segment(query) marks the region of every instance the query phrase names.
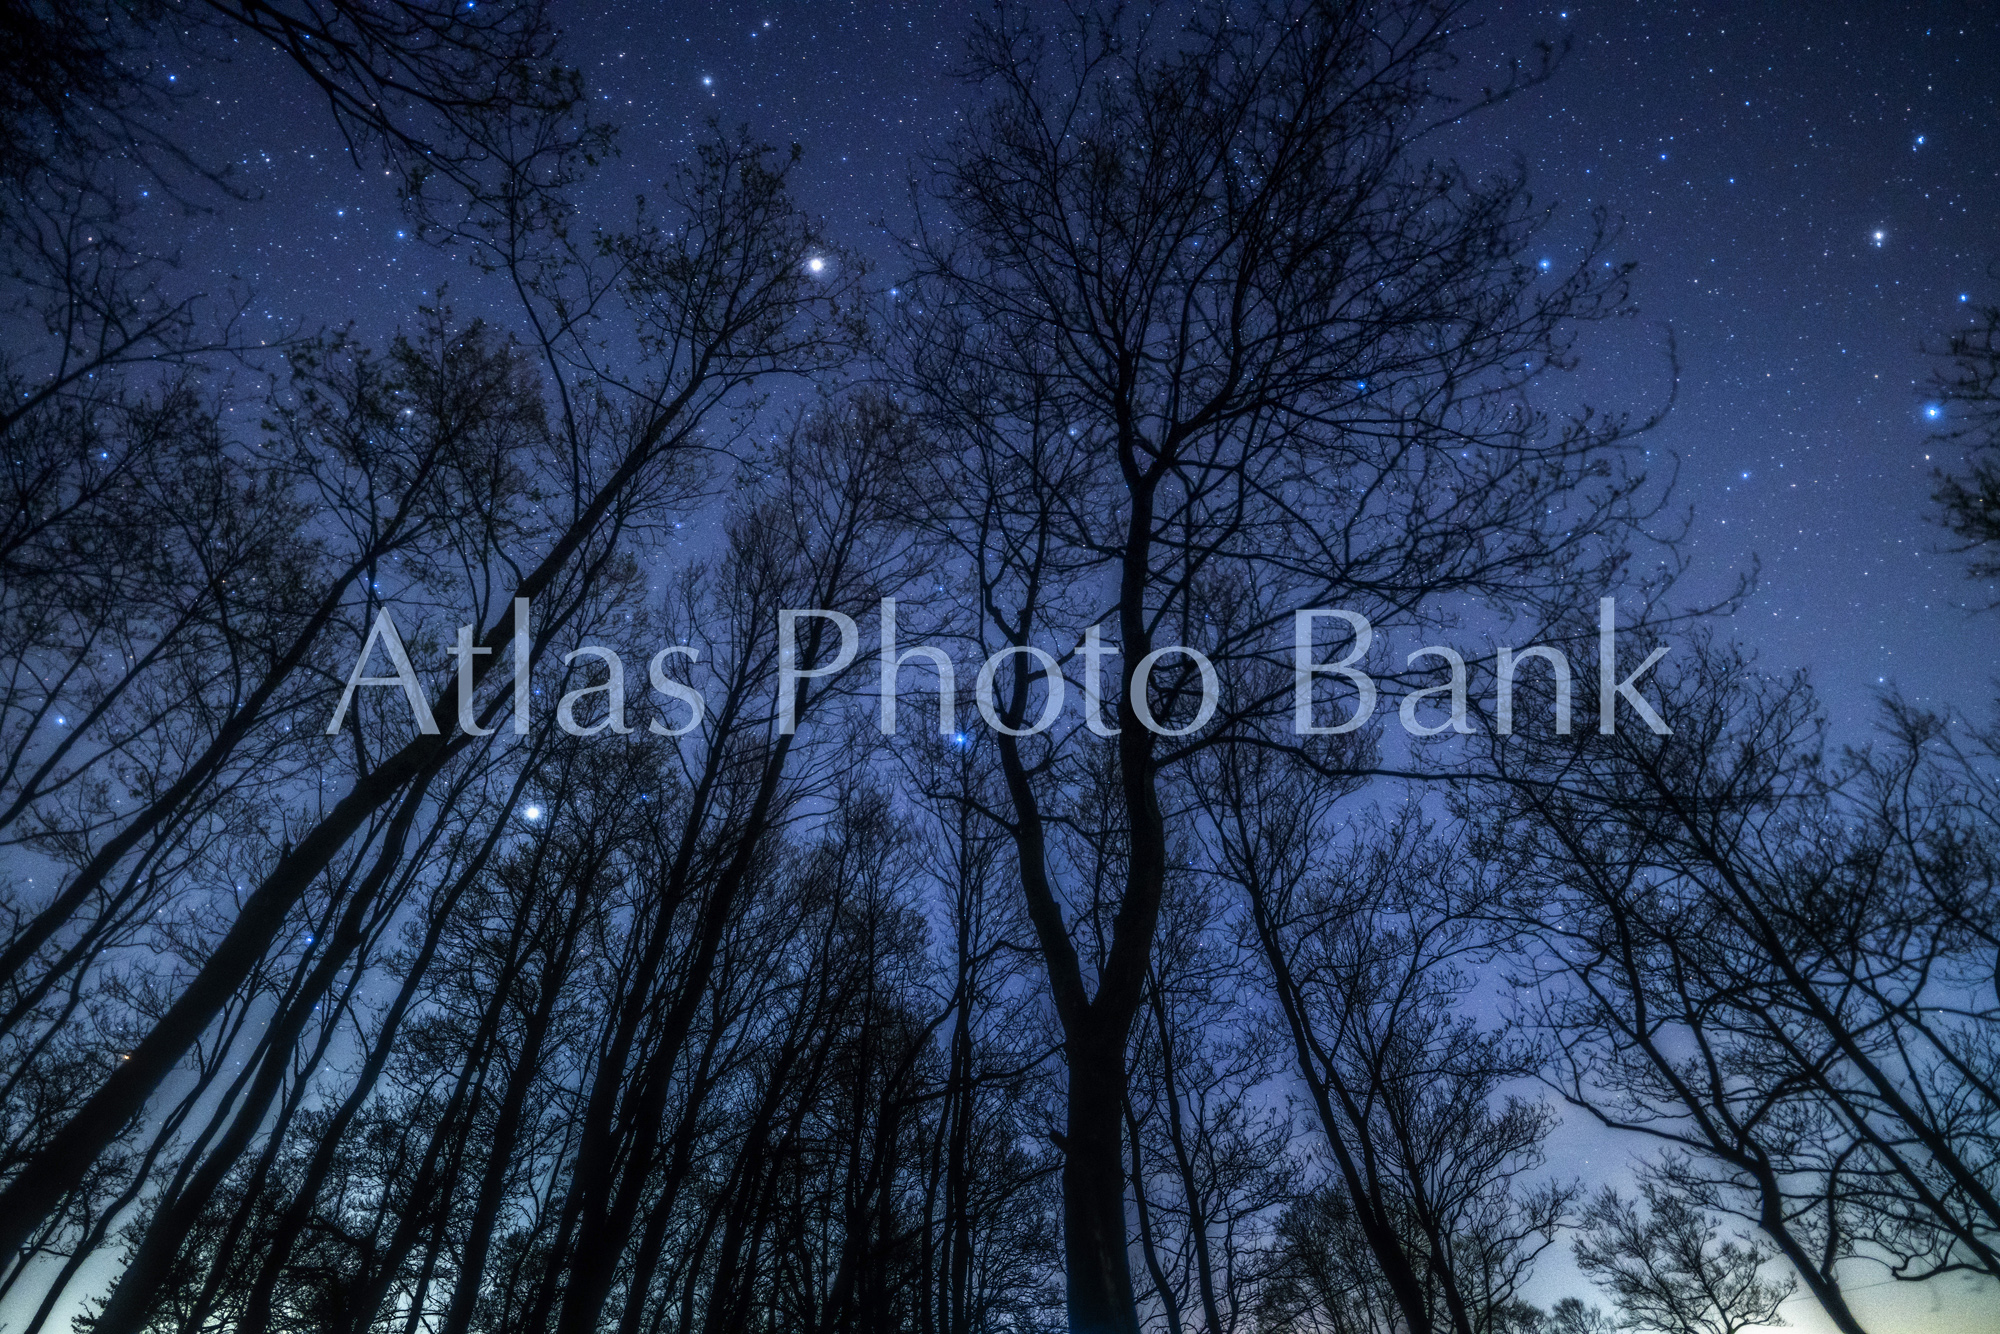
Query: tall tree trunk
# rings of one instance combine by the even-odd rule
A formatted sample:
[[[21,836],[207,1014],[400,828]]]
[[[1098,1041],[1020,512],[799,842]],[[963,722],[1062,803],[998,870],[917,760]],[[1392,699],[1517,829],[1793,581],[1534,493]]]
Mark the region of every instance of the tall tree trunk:
[[[1434,1324],[1422,1283],[1375,1194],[1370,1172],[1358,1161],[1342,1129],[1344,1117],[1357,1123],[1363,1114],[1323,1066],[1305,1010],[1305,999],[1293,976],[1266,895],[1266,888],[1253,874],[1245,878],[1253,919],[1294,1047],[1297,1068],[1310,1093],[1337,1170],[1367,1244],[1411,1334],[1431,1334]]]
[[[694,1146],[700,1131],[700,1115],[714,1086],[713,1066],[723,1027],[719,1019],[711,1024],[672,1139],[669,1159],[664,1172],[660,1193],[646,1222],[634,1260],[633,1272],[617,1334],[639,1334],[652,1283],[665,1249],[666,1234],[678,1197],[692,1166]]]
[[[1189,1146],[1178,1087],[1179,1061],[1165,1001],[1156,979],[1148,994],[1161,1056],[1161,1075],[1170,1141],[1186,1205],[1190,1244],[1195,1254],[1198,1289],[1209,1334],[1223,1334],[1225,1326],[1220,1312],[1208,1220],[1202,1201],[1194,1157]],[[1135,1178],[1139,1161],[1136,1145],[1134,1150]]]
[[[707,993],[725,937],[777,811],[781,783],[796,734],[784,734],[770,745],[753,799],[729,857],[709,894],[673,1005],[660,1024],[660,1035],[639,1071],[638,1088],[624,1100],[626,1138],[631,1147],[620,1172],[611,1135],[603,1129],[580,1150],[572,1198],[577,1218],[577,1238],[556,1329],[559,1334],[593,1334],[613,1285],[617,1264],[635,1228],[664,1122],[673,1072]],[[815,620],[804,644],[803,662],[818,663],[826,657],[824,621]],[[836,588],[844,559],[830,561],[825,587]],[[804,717],[807,697],[803,682],[794,697],[795,717]],[[678,873],[673,883],[676,903],[686,882]],[[691,826],[681,865],[691,853],[694,831]],[[651,978],[643,972],[635,986],[642,991]],[[657,943],[663,950],[666,937],[660,933]]]
[[[1067,1301],[1071,1334],[1139,1334],[1140,1328],[1130,1263],[1126,1212],[1122,1122],[1127,1091],[1125,1053],[1128,1024],[1094,1024],[1067,1040],[1068,1079],[1062,1184]]]
[[[493,821],[477,852],[440,898],[432,903],[423,939],[383,1020],[380,1031],[344,1100],[320,1135],[296,1192],[275,1225],[234,1334],[262,1334],[270,1322],[272,1298],[281,1274],[306,1227],[347,1132],[368,1101],[393,1051],[402,1023],[416,999],[459,900],[483,872],[507,826],[504,820]],[[510,809],[535,769],[525,764],[508,797]]]
[[[374,866],[349,903],[325,953],[273,1029],[257,1076],[237,1107],[229,1127],[186,1186],[156,1212],[98,1317],[95,1328],[108,1334],[124,1334],[142,1329],[152,1302],[184,1240],[190,1235],[217,1188],[251,1142],[291,1067],[294,1046],[346,964],[362,946],[376,900],[402,862],[405,839],[423,801],[428,782],[421,781],[411,788],[387,829]]]
[[[1140,1123],[1128,1097],[1125,1110],[1128,1140],[1132,1158],[1131,1174],[1134,1208],[1138,1224],[1140,1244],[1154,1288],[1164,1312],[1168,1330],[1179,1331],[1184,1328],[1179,1301],[1159,1260],[1151,1219],[1151,1208],[1146,1195],[1144,1166],[1141,1148]]]

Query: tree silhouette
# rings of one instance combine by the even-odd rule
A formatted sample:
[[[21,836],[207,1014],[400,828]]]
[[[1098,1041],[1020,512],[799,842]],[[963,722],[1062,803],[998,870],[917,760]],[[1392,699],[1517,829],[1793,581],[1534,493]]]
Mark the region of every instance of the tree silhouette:
[[[1648,1211],[1642,1216],[1637,1203],[1606,1190],[1592,1200],[1584,1216],[1586,1234],[1577,1243],[1578,1263],[1610,1293],[1625,1327],[1668,1334],[1729,1334],[1779,1323],[1778,1308],[1795,1287],[1795,1280],[1769,1280],[1762,1275],[1776,1251],[1767,1244],[1717,1240],[1715,1226],[1683,1194],[1644,1181],[1639,1189]]]
[[[1942,353],[1950,367],[1937,375],[1935,388],[1939,395],[1939,411],[1951,420],[1939,439],[1966,448],[1966,461],[1962,472],[1938,472],[1939,488],[1934,497],[1941,509],[1941,522],[1971,557],[1970,573],[1977,578],[1991,578],[2000,568],[1991,552],[2000,540],[2000,307],[1982,310],[1976,327],[1951,334]]]
[[[1386,625],[1432,622],[1448,597],[1503,596],[1524,607],[1545,605],[1615,569],[1637,486],[1614,466],[1620,423],[1548,419],[1526,396],[1527,384],[1566,361],[1577,324],[1619,311],[1625,273],[1590,248],[1572,271],[1548,277],[1522,256],[1541,219],[1518,177],[1477,178],[1423,154],[1459,7],[1401,4],[1379,14],[1337,4],[1204,11],[1184,32],[1082,13],[1069,30],[1043,32],[1006,7],[978,30],[972,64],[987,103],[925,181],[916,280],[904,291],[900,372],[935,445],[926,521],[939,543],[937,594],[958,609],[939,623],[985,653],[1015,650],[993,706],[1006,725],[993,741],[1019,873],[1063,1036],[1068,1075],[1064,1157],[1065,1258],[1072,1326],[1095,1333],[1139,1328],[1124,1232],[1126,1051],[1144,999],[1175,833],[1193,827],[1176,792],[1195,756],[1216,745],[1289,745],[1291,610],[1346,605]],[[1113,743],[1068,727],[1023,736],[1064,673],[1093,695],[1080,633],[1104,621],[1117,638],[1115,685],[1104,690]],[[1084,875],[1056,831],[1069,826],[1086,748],[1116,749],[1116,817],[1083,816],[1117,837],[1115,875]],[[1148,712],[1182,734],[1170,740],[1142,725],[1138,668],[1161,643],[1202,650],[1233,693],[1202,729],[1196,664],[1183,655],[1159,663]],[[1416,1291],[1404,1285],[1407,1318],[1424,1320]],[[1107,925],[1086,951],[1084,917]],[[1028,668],[1030,648],[1058,666]]]

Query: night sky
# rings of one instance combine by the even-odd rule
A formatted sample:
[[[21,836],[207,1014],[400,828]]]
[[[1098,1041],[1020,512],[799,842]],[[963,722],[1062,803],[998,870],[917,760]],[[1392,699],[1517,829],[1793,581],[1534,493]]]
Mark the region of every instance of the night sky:
[[[1872,716],[1871,692],[1889,683],[1926,702],[1984,709],[2000,618],[1968,614],[1996,591],[1968,581],[1927,520],[1936,449],[1924,391],[1936,362],[1922,351],[2000,295],[2000,20],[1984,5],[1486,6],[1466,48],[1470,80],[1543,39],[1571,42],[1570,60],[1554,80],[1473,121],[1448,146],[1475,167],[1525,161],[1537,199],[1557,207],[1548,258],[1598,204],[1625,221],[1619,255],[1638,261],[1638,322],[1588,335],[1576,395],[1644,414],[1666,398],[1671,327],[1682,372],[1674,410],[1647,442],[1657,460],[1679,457],[1678,503],[1692,508],[1690,600],[1721,589],[1757,558],[1761,581],[1734,630],[1770,667],[1811,666],[1838,732],[1858,737]],[[586,209],[614,225],[629,217],[629,200],[683,156],[709,117],[806,148],[800,191],[839,241],[872,257],[884,284],[894,282],[911,158],[950,129],[967,96],[953,75],[968,9],[949,3],[557,6],[571,50],[620,133],[621,153],[586,196]],[[376,341],[446,282],[461,313],[482,308],[477,276],[411,235],[377,163],[357,170],[302,82],[273,56],[246,49],[204,100],[204,141],[264,198],[192,221],[185,234],[189,271],[240,274],[273,327],[345,323]]]
[[[1716,591],[1761,559],[1760,584],[1733,629],[1770,667],[1811,666],[1839,737],[1860,739],[1881,686],[1981,714],[1990,706],[2000,613],[1973,614],[2000,591],[1969,581],[1928,520],[1933,467],[1951,459],[1932,444],[1925,389],[1936,360],[1924,354],[2000,291],[2000,6],[1781,4],[1489,5],[1467,49],[1473,68],[1567,37],[1573,53],[1557,78],[1465,127],[1451,146],[1474,166],[1526,162],[1537,197],[1559,209],[1546,253],[1558,269],[1586,211],[1601,204],[1626,223],[1616,254],[1637,261],[1638,321],[1587,336],[1576,393],[1644,414],[1667,395],[1669,327],[1682,359],[1678,401],[1647,446],[1681,462],[1677,502],[1692,509],[1690,599]],[[613,226],[629,218],[627,201],[684,157],[710,117],[807,150],[797,182],[836,240],[872,257],[884,287],[895,282],[911,158],[950,129],[967,95],[952,75],[969,9],[957,3],[569,4],[556,10],[602,109],[621,126],[621,153],[587,194],[588,209]],[[460,312],[506,308],[464,264],[414,238],[379,163],[354,164],[296,71],[249,45],[200,102],[200,140],[263,199],[183,221],[162,201],[156,236],[183,251],[188,274],[240,274],[272,329],[349,323],[375,345],[448,281]]]

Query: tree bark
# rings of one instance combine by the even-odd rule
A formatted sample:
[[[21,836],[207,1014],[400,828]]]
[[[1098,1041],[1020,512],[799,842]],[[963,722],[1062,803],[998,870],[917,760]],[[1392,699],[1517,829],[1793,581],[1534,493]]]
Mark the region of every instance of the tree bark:
[[[1068,1064],[1067,1117],[1062,1183],[1067,1301],[1071,1334],[1140,1334],[1129,1254],[1122,1125],[1127,1089],[1125,1050],[1128,1025],[1098,1023],[1067,1041]]]

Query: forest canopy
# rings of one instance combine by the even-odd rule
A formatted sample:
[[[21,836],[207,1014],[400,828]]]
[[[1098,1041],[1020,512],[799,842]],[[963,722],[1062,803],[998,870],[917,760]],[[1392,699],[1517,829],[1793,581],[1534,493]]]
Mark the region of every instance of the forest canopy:
[[[527,0],[23,0],[0,15],[0,242],[7,250],[0,595],[0,1325],[117,1334],[1076,1331],[1080,1334],[1731,1334],[1791,1321],[1869,1334],[1853,1296],[1873,1284],[2000,1283],[2000,913],[1994,824],[2000,732],[1885,692],[1872,740],[1836,746],[1809,677],[1760,663],[1731,618],[1749,588],[1689,591],[1683,501],[1650,441],[1673,396],[1592,403],[1577,372],[1645,291],[1610,209],[1557,210],[1525,166],[1464,166],[1450,134],[1564,72],[1562,50],[1534,50],[1482,90],[1460,76],[1475,7],[1456,0],[1218,0],[1178,15],[1002,4],[964,18],[955,128],[914,152],[893,271],[800,203],[813,154],[713,121],[662,180],[635,183],[553,7]],[[160,191],[207,216],[261,205],[205,141],[186,88],[253,48],[395,200],[412,241],[454,258],[472,301],[414,291],[393,327],[268,329],[227,274],[187,274],[138,200]],[[1940,469],[1934,522],[1975,576],[1995,570],[1995,342],[1993,313],[1946,340],[1938,390],[1967,461]],[[1562,1125],[1618,1145],[1621,1167],[1581,1173]]]

